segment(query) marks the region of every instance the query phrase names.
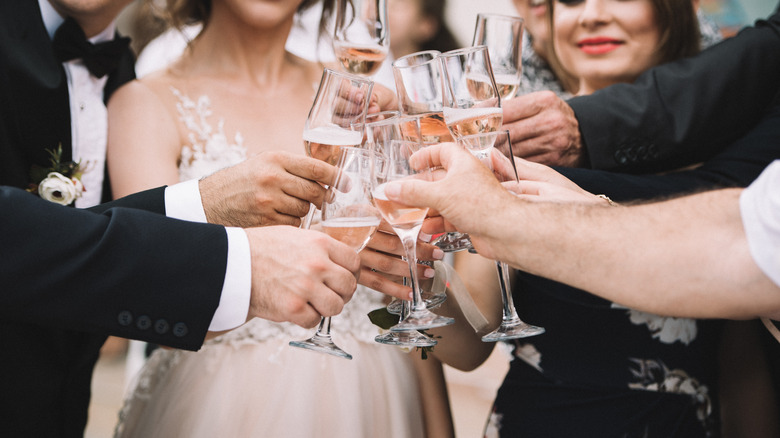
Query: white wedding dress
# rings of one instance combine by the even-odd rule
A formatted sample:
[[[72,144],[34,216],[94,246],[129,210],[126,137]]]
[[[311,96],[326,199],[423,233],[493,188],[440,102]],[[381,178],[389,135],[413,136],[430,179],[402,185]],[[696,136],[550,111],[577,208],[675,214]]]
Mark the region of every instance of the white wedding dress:
[[[255,319],[235,330],[208,342],[197,352],[157,348],[135,380],[135,384],[125,401],[116,430],[116,437],[184,437],[188,438],[305,437],[375,438],[423,437],[424,429],[417,379],[407,353],[395,347],[378,344],[373,340],[379,331],[366,317],[370,311],[383,306],[382,294],[360,286],[341,314],[333,318],[333,332],[336,343],[355,357],[351,360],[288,346],[289,341],[306,339],[315,331],[290,324]],[[179,99],[179,117],[188,129],[190,144],[182,148],[181,180],[201,177],[245,159],[246,153],[240,134],[229,140],[224,134],[221,121],[212,127],[209,99],[205,95],[194,101],[172,89]]]

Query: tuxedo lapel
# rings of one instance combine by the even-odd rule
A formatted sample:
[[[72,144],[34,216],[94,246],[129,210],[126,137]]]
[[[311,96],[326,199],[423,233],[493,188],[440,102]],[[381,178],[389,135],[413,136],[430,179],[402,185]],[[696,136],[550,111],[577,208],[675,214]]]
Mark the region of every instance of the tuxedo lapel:
[[[37,1],[0,1],[0,85],[3,104],[0,108],[5,134],[0,140],[0,183],[20,187],[28,187],[30,167],[34,164],[46,167],[49,163],[49,156],[46,150],[62,145],[64,160],[71,160],[71,125],[66,76],[62,67],[54,58],[50,39],[43,23]]]

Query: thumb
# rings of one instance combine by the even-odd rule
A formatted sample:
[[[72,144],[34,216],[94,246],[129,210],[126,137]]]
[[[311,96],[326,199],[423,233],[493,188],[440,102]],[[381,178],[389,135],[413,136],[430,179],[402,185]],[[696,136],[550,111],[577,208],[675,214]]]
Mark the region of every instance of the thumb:
[[[389,200],[394,201],[412,207],[431,207],[435,208],[437,198],[434,193],[433,183],[420,180],[411,179],[409,180],[388,182],[385,187],[385,194]]]

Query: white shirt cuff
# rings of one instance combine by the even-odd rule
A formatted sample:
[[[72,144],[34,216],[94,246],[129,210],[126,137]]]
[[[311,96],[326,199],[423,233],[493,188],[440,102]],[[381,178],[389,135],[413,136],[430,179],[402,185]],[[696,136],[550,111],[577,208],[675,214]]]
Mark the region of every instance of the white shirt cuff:
[[[221,331],[235,328],[246,322],[249,308],[251,293],[251,258],[249,242],[245,232],[242,228],[226,227],[228,242],[228,259],[224,282],[219,304],[209,327],[209,331]]]
[[[195,222],[207,223],[207,219],[203,207],[197,178],[166,187],[165,192],[165,200],[166,216],[173,218]]]
[[[219,304],[209,327],[209,331],[222,331],[235,328],[246,322],[249,308],[251,293],[251,256],[249,242],[245,232],[240,228],[226,227],[228,242],[228,255],[224,282]],[[207,223],[199,190],[198,180],[191,180],[166,187],[165,192],[165,204],[167,217],[196,222]]]

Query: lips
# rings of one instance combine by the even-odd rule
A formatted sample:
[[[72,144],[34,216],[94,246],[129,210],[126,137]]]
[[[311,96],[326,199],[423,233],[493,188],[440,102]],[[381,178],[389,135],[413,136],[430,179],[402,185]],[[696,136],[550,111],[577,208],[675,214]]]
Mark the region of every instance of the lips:
[[[530,0],[530,6],[531,12],[534,16],[539,17],[544,17],[546,10],[546,4],[545,0]]]
[[[620,47],[624,43],[621,41],[616,39],[604,37],[597,37],[595,38],[589,38],[580,40],[577,44],[580,49],[587,54],[598,55],[610,52]]]

